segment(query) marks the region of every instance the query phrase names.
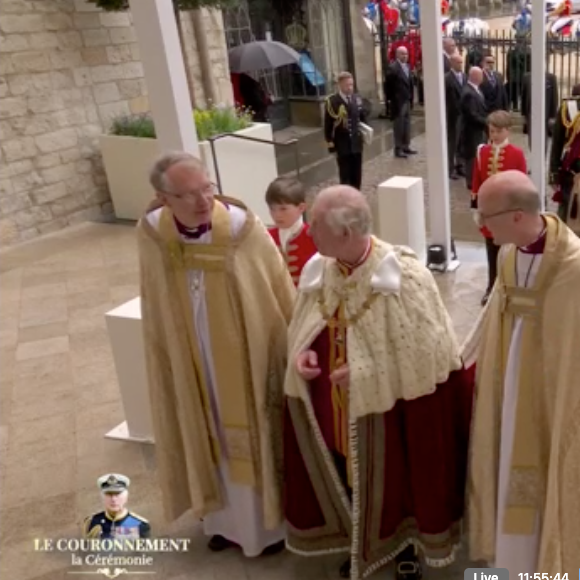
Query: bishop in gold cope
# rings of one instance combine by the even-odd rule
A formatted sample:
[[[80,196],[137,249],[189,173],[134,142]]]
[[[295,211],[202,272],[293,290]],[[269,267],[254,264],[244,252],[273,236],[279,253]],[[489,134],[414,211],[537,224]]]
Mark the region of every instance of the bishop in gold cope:
[[[217,196],[203,164],[188,153],[169,153],[158,160],[151,171],[151,184],[159,197],[138,224],[138,239],[141,268],[141,295],[144,338],[159,477],[167,515],[174,520],[190,509],[203,522],[205,534],[212,537],[209,547],[217,552],[236,543],[248,557],[283,547],[284,530],[280,491],[281,468],[274,449],[275,433],[281,422],[283,381],[286,365],[286,333],[296,292],[285,263],[261,222],[238,200]]]
[[[482,223],[489,229],[497,243],[503,245],[498,261],[498,277],[489,301],[464,348],[465,365],[475,365],[476,384],[469,472],[469,515],[471,556],[473,560],[486,560],[492,567],[509,569],[510,578],[541,572],[553,577],[567,573],[570,578],[578,572],[580,549],[580,240],[556,215],[540,213],[540,194],[528,176],[520,171],[507,171],[490,177],[482,185],[478,195],[478,209]]]
[[[341,576],[357,580],[396,560],[398,580],[418,580],[421,576],[417,551],[422,552],[428,564],[442,566],[451,563],[460,538],[472,393],[472,379],[463,367],[452,326],[431,273],[408,248],[393,246],[371,235],[371,211],[364,195],[350,186],[337,186],[320,192],[312,208],[310,232],[319,251],[306,265],[299,280],[299,295],[289,332],[290,361],[285,383],[286,411],[284,426],[285,506],[288,529],[287,546],[301,555],[345,552]]]

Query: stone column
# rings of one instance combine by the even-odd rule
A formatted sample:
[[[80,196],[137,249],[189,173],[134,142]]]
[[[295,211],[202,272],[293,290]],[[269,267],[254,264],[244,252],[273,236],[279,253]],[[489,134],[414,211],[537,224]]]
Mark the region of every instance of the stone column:
[[[152,115],[155,122],[157,138],[160,151],[175,150],[187,151],[199,156],[199,146],[193,116],[184,62],[172,3],[166,0],[129,0],[146,78]]]
[[[532,14],[532,40],[531,44],[532,58],[531,84],[532,110],[538,113],[532,116],[531,127],[527,129],[531,131],[532,150],[531,155],[531,176],[540,193],[542,208],[545,209],[546,169],[545,143],[546,137],[546,125],[545,121],[546,99],[545,83],[546,65],[546,22],[543,10],[534,10]]]
[[[352,41],[353,41],[354,63],[355,70],[354,71],[357,90],[361,96],[368,99],[372,102],[374,107],[378,107],[379,103],[377,85],[377,73],[375,59],[375,53],[374,40],[363,20],[362,13],[365,4],[364,0],[351,0],[348,4],[350,12]]]
[[[444,74],[442,58],[442,32],[440,23],[440,4],[436,2],[423,2],[421,5],[423,70],[424,72],[426,147],[420,154],[426,156],[428,165],[429,211],[431,243],[443,246],[449,263],[451,251],[449,177],[447,150],[447,131],[445,116]]]

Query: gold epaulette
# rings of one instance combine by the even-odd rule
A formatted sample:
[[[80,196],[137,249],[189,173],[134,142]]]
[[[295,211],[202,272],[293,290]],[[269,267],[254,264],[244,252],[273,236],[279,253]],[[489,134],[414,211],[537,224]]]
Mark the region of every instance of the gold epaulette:
[[[149,521],[145,518],[134,512],[130,511],[129,514],[137,519],[138,519],[145,523],[149,523]]]
[[[562,122],[567,132],[569,131],[571,132],[569,138],[565,141],[564,149],[570,148],[576,138],[580,133],[580,112],[577,113],[575,117],[568,120],[568,110],[567,101],[564,101],[562,108]]]
[[[92,520],[97,514],[92,514],[84,519],[82,529],[82,534],[84,538],[95,538],[99,537],[102,531],[102,527],[99,525],[94,526],[93,528],[89,529],[90,524]]]
[[[339,118],[339,113],[334,111],[331,104],[331,100],[334,95],[330,95],[326,100],[326,108],[329,115],[335,120]]]

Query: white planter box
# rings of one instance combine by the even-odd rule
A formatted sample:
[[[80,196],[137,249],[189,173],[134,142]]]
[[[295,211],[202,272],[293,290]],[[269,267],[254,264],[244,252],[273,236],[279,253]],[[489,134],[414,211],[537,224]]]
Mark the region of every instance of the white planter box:
[[[116,217],[120,219],[138,220],[154,197],[154,193],[148,181],[148,173],[153,162],[160,153],[156,140],[140,138],[109,135],[101,135],[100,142],[102,155]],[[268,209],[264,199],[266,189],[269,183],[278,176],[274,145],[248,141],[229,136],[215,142],[215,148],[223,194],[242,200],[265,224],[270,223]],[[241,135],[263,140],[271,141],[273,137],[271,125],[266,123],[258,123],[237,133]],[[215,165],[212,157],[210,143],[206,141],[200,143],[200,155],[205,164],[212,179],[216,182]]]

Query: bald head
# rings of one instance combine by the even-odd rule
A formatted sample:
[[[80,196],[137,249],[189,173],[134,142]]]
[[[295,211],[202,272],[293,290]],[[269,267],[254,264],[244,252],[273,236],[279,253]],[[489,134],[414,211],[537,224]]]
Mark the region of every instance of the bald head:
[[[474,66],[470,68],[468,78],[469,82],[477,86],[481,84],[483,80],[483,70],[479,67]]]
[[[529,245],[537,239],[545,226],[544,220],[541,214],[541,199],[538,190],[527,174],[516,170],[510,170],[490,176],[482,185],[478,193],[478,210],[481,221],[490,231],[496,244],[499,245],[511,243],[521,247]]]
[[[505,209],[518,209],[526,213],[534,214],[538,214],[541,208],[540,195],[535,185],[527,174],[517,170],[508,170],[510,171],[501,172],[491,176],[483,183],[478,193],[478,205],[485,207],[493,206],[495,211],[500,211],[500,208]]]
[[[407,62],[408,58],[408,51],[406,47],[402,46],[401,46],[396,49],[396,59],[401,62]]]

